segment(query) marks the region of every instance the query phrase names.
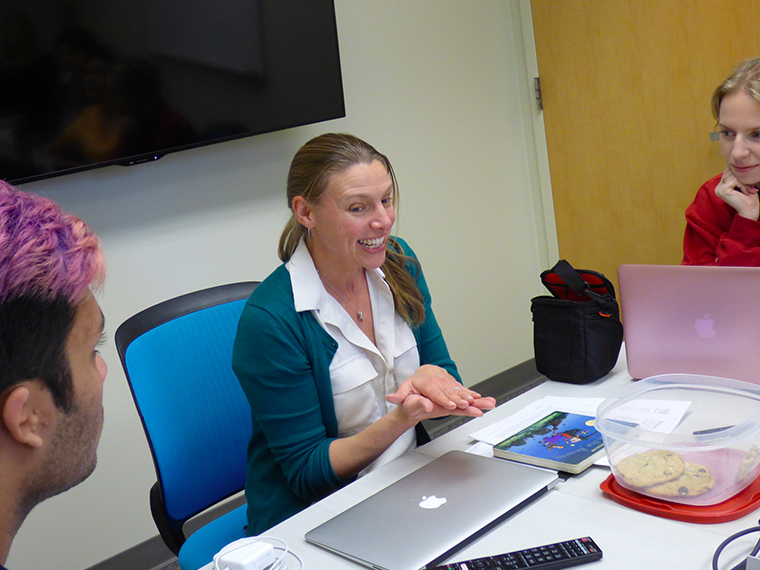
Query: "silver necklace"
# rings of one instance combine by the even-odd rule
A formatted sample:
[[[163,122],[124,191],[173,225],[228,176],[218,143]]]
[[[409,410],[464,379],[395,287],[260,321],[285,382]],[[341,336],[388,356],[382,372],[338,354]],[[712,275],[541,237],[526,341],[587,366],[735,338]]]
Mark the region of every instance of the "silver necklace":
[[[358,320],[363,322],[364,320],[363,312],[352,305],[346,298],[342,296],[338,290],[329,283],[322,278],[323,283],[333,291],[347,304],[348,304],[351,309],[356,312],[356,317]]]

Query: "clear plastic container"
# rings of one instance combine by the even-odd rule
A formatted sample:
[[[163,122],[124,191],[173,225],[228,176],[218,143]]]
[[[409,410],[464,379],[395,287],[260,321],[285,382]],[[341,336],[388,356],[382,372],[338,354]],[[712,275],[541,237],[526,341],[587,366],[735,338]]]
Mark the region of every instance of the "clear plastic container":
[[[760,472],[760,386],[736,380],[688,374],[666,374],[640,380],[604,401],[597,410],[597,427],[602,434],[613,475],[621,486],[644,495],[667,501],[691,505],[715,505],[733,497],[755,480]]]

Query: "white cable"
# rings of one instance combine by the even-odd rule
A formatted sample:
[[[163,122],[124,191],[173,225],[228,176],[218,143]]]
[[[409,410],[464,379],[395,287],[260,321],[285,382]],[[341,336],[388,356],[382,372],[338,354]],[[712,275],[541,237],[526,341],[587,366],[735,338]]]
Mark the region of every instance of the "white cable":
[[[231,543],[226,546],[213,557],[214,570],[226,570],[219,566],[220,559],[225,555],[245,547],[256,542],[262,541],[277,541],[284,546],[278,546],[272,545],[275,550],[282,551],[282,554],[265,570],[286,570],[287,565],[283,558],[288,554],[295,558],[300,564],[300,570],[305,570],[305,565],[302,559],[294,552],[290,550],[286,541],[277,537],[263,536],[253,537],[240,539]]]

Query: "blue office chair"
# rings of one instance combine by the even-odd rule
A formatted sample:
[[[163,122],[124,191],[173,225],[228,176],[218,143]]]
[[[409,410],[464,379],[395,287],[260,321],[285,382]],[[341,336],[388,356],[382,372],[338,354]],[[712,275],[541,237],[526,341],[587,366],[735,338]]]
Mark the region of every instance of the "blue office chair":
[[[187,294],[158,304],[142,311],[124,322],[115,333],[116,346],[151,450],[158,481],[150,489],[150,505],[154,521],[165,544],[177,556],[182,570],[195,570],[210,562],[215,554],[227,544],[245,536],[246,505],[240,506],[205,525],[187,537],[182,528],[187,521],[244,489],[246,472],[246,450],[252,427],[250,407],[231,366],[233,342],[242,308],[258,282],[244,282],[215,287]]]

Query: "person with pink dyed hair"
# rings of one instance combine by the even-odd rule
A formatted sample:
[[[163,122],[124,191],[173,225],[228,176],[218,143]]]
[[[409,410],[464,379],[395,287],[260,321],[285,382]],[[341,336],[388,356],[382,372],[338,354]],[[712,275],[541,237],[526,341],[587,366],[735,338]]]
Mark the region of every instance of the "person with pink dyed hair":
[[[103,334],[104,318],[93,293],[104,283],[105,265],[100,243],[96,235],[77,217],[63,212],[57,204],[46,198],[23,192],[0,180],[0,570],[4,568],[13,539],[30,510],[39,503],[78,484],[91,474],[96,465],[96,451],[103,423],[102,390],[107,368],[98,351]]]

